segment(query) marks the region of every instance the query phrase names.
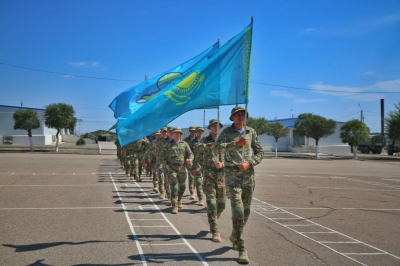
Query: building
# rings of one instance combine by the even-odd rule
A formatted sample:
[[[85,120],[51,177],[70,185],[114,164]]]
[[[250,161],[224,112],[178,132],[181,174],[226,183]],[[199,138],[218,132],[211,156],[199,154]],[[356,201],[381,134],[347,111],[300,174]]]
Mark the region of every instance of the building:
[[[15,122],[13,118],[14,112],[18,110],[24,110],[28,109],[36,111],[40,122],[40,127],[36,129],[32,130],[32,137],[34,145],[51,145],[55,140],[55,136],[58,130],[51,128],[45,126],[43,117],[45,109],[24,107],[10,106],[4,105],[0,105],[0,145],[4,144],[4,140],[12,140],[12,144],[16,144],[29,145],[30,143],[27,131],[25,130],[15,130],[13,129]],[[79,122],[83,121],[78,119]]]
[[[278,152],[307,152],[311,153],[315,152],[315,141],[313,138],[309,138],[302,136],[296,131],[295,126],[295,121],[299,118],[288,118],[284,119],[279,119],[268,121],[267,123],[275,122],[279,122],[286,127],[290,129],[288,136],[283,138],[278,139]],[[340,127],[345,123],[343,122],[336,121],[337,126],[334,134],[330,136],[319,141],[319,151],[323,153],[340,153],[345,154],[350,153],[350,146],[347,144],[342,142],[340,138]],[[265,152],[275,151],[275,139],[272,137],[264,134],[258,137]],[[189,135],[188,127],[184,129],[182,129],[183,133],[183,138]],[[208,125],[204,125],[205,131],[204,136],[207,136],[209,134],[209,130],[207,128]],[[224,128],[232,125],[230,124],[223,124]]]

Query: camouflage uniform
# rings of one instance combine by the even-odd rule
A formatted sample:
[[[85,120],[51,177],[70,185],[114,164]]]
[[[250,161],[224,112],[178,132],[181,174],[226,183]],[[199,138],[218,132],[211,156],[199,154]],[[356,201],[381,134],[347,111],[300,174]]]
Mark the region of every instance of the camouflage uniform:
[[[156,168],[163,166],[164,180],[164,185],[167,196],[170,198],[170,178],[169,173],[170,167],[169,169],[168,154],[168,148],[171,143],[171,139],[167,137],[161,145],[162,145],[157,157],[156,166]],[[173,128],[172,127],[168,127],[168,131],[169,131]]]
[[[224,172],[224,168],[218,169],[216,167],[216,162],[222,162],[215,153],[214,149],[211,148],[211,144],[215,141],[211,134],[207,137],[202,139],[200,143],[196,144],[194,152],[195,156],[193,164],[192,171],[199,175],[202,173],[204,178],[203,183],[203,190],[206,196],[207,208],[208,221],[210,225],[210,229],[211,233],[218,233],[218,229],[217,220],[225,208],[226,198],[226,190]],[[203,162],[201,165],[201,158]]]
[[[164,145],[167,141],[167,139],[165,138],[158,138],[155,143],[155,146],[152,150],[152,154],[155,158],[155,162],[153,166],[153,171],[154,169],[157,171],[158,183],[158,188],[161,195],[165,194],[165,165],[162,161],[161,155],[161,151]]]
[[[143,166],[141,162],[146,151],[149,145],[149,141],[146,137],[141,140],[141,144],[139,150],[137,154],[138,162],[138,168],[139,180],[141,180],[141,176],[143,171]]]
[[[167,159],[169,167],[169,174],[171,190],[171,203],[173,208],[177,208],[178,204],[181,200],[185,191],[186,187],[187,170],[185,166],[187,159],[193,160],[193,154],[188,144],[182,140],[178,142],[173,141],[168,145],[166,151],[167,155]],[[176,128],[173,132],[181,132],[180,128]]]
[[[250,207],[253,193],[255,186],[255,181],[254,166],[260,163],[263,158],[264,153],[256,133],[254,129],[247,127],[246,134],[248,141],[244,147],[237,146],[235,141],[242,137],[242,134],[236,130],[233,125],[222,131],[216,143],[215,150],[218,154],[225,153],[225,159],[224,166],[227,191],[231,202],[233,229],[231,239],[234,245],[236,245],[239,251],[244,252],[246,251],[243,235],[243,229],[250,215]],[[250,168],[244,172],[240,172],[238,165],[242,162],[242,150],[245,149],[244,157],[244,161],[250,163]],[[235,109],[239,109],[242,107],[235,107],[232,111],[232,114]]]
[[[197,195],[199,199],[199,202],[203,202],[204,195],[203,190],[203,179],[202,172],[200,172],[200,174],[195,176],[193,182],[193,190],[196,189]],[[194,151],[197,144],[199,144],[202,139],[198,139],[197,136],[191,143],[191,150]],[[204,130],[203,128],[199,126],[200,127],[196,127],[196,131],[201,130],[204,132]],[[203,164],[203,159],[201,156],[199,159],[200,164]]]
[[[155,165],[155,160],[154,151],[158,142],[158,138],[154,138],[150,143],[144,155],[143,154],[143,159],[150,168],[147,171],[153,175],[153,183],[154,189],[158,190],[159,192],[159,183],[157,173],[158,172],[154,173],[152,171]],[[152,161],[150,162],[149,163],[149,158]],[[159,131],[156,132],[159,133]]]
[[[189,190],[191,195],[193,196],[194,194],[194,181],[195,177],[189,171],[188,180]],[[189,146],[190,147],[192,152],[194,152],[194,146],[195,142],[194,141],[196,137],[192,138],[191,138],[189,134],[189,136],[183,139]],[[196,126],[190,126],[189,129],[189,131],[197,129],[196,128]]]

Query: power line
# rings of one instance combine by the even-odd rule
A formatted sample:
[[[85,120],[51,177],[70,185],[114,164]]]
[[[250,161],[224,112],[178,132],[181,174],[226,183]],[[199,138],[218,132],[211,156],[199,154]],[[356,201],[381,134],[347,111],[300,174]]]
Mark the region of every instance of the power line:
[[[46,73],[55,74],[74,77],[94,79],[101,80],[117,81],[130,82],[142,82],[142,80],[122,79],[110,78],[106,78],[90,76],[78,75],[59,72],[44,70],[33,68],[15,65],[10,64],[2,62],[0,62],[1,65],[28,70],[36,71]],[[314,89],[298,87],[280,85],[261,82],[255,81],[250,81],[250,83],[262,85],[267,86],[285,88],[289,89],[302,90],[310,91],[331,92],[337,93],[360,94],[375,94],[380,93],[391,94],[395,94],[400,93],[400,91],[389,92],[387,91],[381,91],[375,92],[377,91],[369,92],[353,92],[341,90],[330,90]]]

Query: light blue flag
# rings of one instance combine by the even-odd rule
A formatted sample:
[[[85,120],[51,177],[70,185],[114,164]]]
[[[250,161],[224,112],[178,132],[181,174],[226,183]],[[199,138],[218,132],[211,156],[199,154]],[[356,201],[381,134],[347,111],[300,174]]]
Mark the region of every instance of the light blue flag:
[[[190,110],[222,105],[242,104],[248,102],[248,93],[252,35],[252,23],[241,32],[230,40],[211,55],[204,59],[184,75],[176,79],[159,94],[125,120],[118,124],[117,131],[120,142],[122,146],[138,140],[155,132],[184,113]]]
[[[114,112],[114,116],[116,119],[127,118],[134,112],[140,108],[146,103],[157,95],[176,79],[187,74],[187,71],[191,71],[193,67],[205,58],[215,52],[218,48],[218,42],[200,54],[192,59],[159,75],[140,83],[137,85],[126,90],[120,94],[113,100],[109,106]]]

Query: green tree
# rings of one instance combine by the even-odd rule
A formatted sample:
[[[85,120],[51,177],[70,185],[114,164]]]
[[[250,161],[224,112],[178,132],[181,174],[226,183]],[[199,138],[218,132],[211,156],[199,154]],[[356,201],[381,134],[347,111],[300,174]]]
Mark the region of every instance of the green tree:
[[[335,121],[331,119],[327,119],[321,116],[308,113],[304,113],[299,115],[298,119],[295,123],[295,127],[300,135],[313,138],[316,142],[316,158],[319,158],[319,141],[321,138],[325,138],[331,135],[335,132],[336,125]]]
[[[260,117],[256,118],[249,117],[246,122],[248,126],[254,129],[259,136],[267,132],[267,121],[264,117]]]
[[[285,128],[281,123],[277,122],[273,122],[268,124],[267,123],[267,127],[266,134],[275,138],[275,157],[277,157],[277,145],[278,139],[282,137],[286,137],[289,134],[290,130],[289,128]]]
[[[353,148],[353,158],[357,160],[357,147],[359,143],[367,140],[369,136],[370,132],[370,130],[366,125],[366,124],[357,119],[353,119],[343,124],[340,129],[341,129],[340,137],[342,140],[342,142],[351,144]]]
[[[395,106],[395,110],[393,111],[387,112],[389,117],[385,119],[386,129],[388,136],[392,141],[392,146],[395,142],[395,140],[400,140],[400,100],[398,104],[394,104]]]
[[[14,126],[14,130],[23,129],[21,130],[26,130],[28,133],[29,138],[30,142],[30,151],[33,152],[32,130],[40,127],[40,123],[36,111],[28,109],[24,110],[20,110],[16,111],[13,115],[13,118],[15,122]]]
[[[51,104],[46,107],[44,114],[44,121],[46,126],[57,130],[56,136],[57,140],[56,145],[56,152],[58,152],[59,140],[59,136],[61,129],[71,128],[71,125],[76,123],[75,112],[72,106],[64,103],[54,103],[56,104]]]

